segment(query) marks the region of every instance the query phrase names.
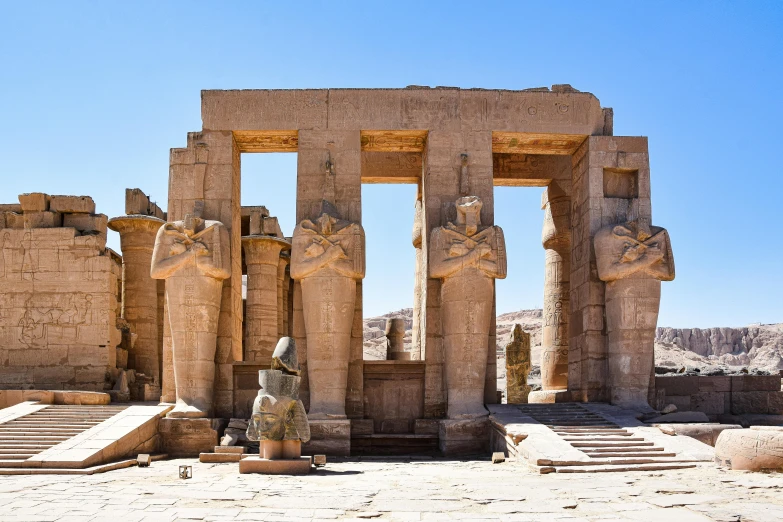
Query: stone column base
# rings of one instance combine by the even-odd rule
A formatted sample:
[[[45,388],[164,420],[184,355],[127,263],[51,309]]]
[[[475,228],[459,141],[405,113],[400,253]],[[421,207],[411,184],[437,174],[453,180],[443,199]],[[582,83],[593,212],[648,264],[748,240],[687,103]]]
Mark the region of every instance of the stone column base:
[[[271,460],[253,456],[244,458],[239,461],[239,474],[254,473],[277,475],[304,475],[309,474],[311,467],[311,462],[312,458],[307,456],[302,456],[296,459],[279,459]]]
[[[527,402],[530,404],[551,404],[558,403],[573,402],[571,398],[571,394],[569,390],[540,390],[538,391],[533,391],[528,395]]]
[[[444,457],[474,454],[489,454],[490,424],[488,416],[475,419],[460,420],[444,419],[439,421],[439,448]]]
[[[350,456],[351,436],[351,421],[348,419],[339,419],[335,420],[309,420],[311,435],[310,441],[302,445],[302,454],[309,455],[323,454],[329,456]]]
[[[200,453],[211,452],[218,443],[219,432],[225,428],[226,420],[220,419],[198,418],[194,419],[180,418],[161,418],[158,425],[158,431],[161,438],[162,451],[170,456],[181,457],[198,457]]]

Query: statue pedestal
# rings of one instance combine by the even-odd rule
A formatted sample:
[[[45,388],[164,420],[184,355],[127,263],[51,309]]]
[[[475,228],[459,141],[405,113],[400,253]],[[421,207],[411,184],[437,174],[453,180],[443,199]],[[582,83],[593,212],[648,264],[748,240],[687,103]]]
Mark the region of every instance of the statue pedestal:
[[[311,457],[306,456],[302,456],[296,459],[287,459],[271,460],[253,456],[244,458],[239,461],[239,474],[255,473],[277,475],[304,475],[309,474],[311,467]]]
[[[225,427],[226,421],[222,419],[196,418],[192,419],[184,418],[164,418],[159,421],[158,430],[161,440],[161,448],[163,452],[176,457],[198,457],[200,453],[212,452],[214,447],[218,445],[218,434]]]
[[[490,424],[488,416],[471,419],[462,420],[456,419],[444,419],[439,421],[439,448],[444,457],[474,454],[488,454],[490,445]]]
[[[570,392],[567,390],[540,390],[538,391],[533,391],[528,395],[527,402],[530,404],[550,404],[572,402]]]
[[[302,449],[305,454],[310,455],[323,454],[329,456],[350,456],[351,434],[351,421],[348,419],[309,420],[311,436],[309,442],[303,444]]]

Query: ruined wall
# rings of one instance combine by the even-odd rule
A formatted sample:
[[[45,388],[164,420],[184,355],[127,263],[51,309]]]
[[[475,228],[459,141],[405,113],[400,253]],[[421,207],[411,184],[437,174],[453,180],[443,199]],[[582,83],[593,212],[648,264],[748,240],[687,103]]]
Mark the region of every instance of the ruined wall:
[[[109,385],[110,371],[115,367],[116,355],[115,347],[120,343],[120,333],[116,327],[118,310],[117,289],[121,274],[118,256],[106,248],[106,215],[95,214],[95,205],[90,197],[56,196],[37,193],[19,195],[20,205],[0,205],[0,389],[70,389],[102,391]]]

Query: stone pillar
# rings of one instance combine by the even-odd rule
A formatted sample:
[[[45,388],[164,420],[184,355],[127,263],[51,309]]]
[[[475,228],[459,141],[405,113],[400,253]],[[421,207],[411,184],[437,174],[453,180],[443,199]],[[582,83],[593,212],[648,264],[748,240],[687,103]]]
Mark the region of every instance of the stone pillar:
[[[541,359],[542,391],[530,394],[530,402],[561,402],[567,400],[568,378],[569,325],[570,303],[570,248],[571,244],[570,211],[570,199],[560,187],[559,182],[552,182],[542,196],[542,208],[545,212],[542,235],[542,243],[546,251],[545,260],[544,300]]]
[[[281,255],[278,262],[277,273],[277,324],[278,338],[288,336],[286,329],[287,311],[287,304],[286,299],[287,295],[286,276],[290,258],[284,255]]]
[[[387,351],[386,360],[410,360],[410,353],[404,351],[404,342],[405,326],[404,319],[400,318],[392,318],[387,320],[385,329],[385,333],[387,340]]]
[[[415,251],[414,297],[413,304],[412,337],[410,356],[410,360],[421,360],[422,356],[422,328],[423,326],[422,315],[424,307],[424,294],[423,290],[426,283],[426,270],[424,264],[424,253],[422,249],[422,233],[423,229],[422,218],[422,203],[421,199],[417,199],[415,206],[414,224],[413,229],[412,241]]]
[[[516,324],[512,333],[511,339],[505,348],[506,370],[506,402],[509,404],[522,404],[527,403],[531,388],[527,383],[527,379],[531,366],[531,352],[530,335],[522,329],[521,325]]]
[[[262,235],[242,236],[242,242],[247,270],[247,283],[246,314],[244,328],[244,361],[266,365],[271,363],[272,354],[280,337],[280,327],[279,322],[281,301],[280,296],[279,268],[281,263],[281,252],[290,249],[290,243],[277,237]]]
[[[160,351],[159,338],[158,281],[150,276],[150,270],[156,234],[165,221],[156,217],[140,215],[130,215],[113,218],[108,223],[109,228],[119,233],[123,258],[122,280],[123,278],[122,318],[129,323],[131,330],[137,337],[135,344],[129,349],[128,360],[128,367],[151,378],[153,385],[160,391],[161,382]]]

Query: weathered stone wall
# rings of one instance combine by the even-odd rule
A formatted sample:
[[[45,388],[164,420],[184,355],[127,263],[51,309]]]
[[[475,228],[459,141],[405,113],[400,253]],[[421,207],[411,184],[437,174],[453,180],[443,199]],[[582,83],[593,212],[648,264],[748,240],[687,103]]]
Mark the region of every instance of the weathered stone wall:
[[[19,197],[20,205],[4,205],[0,217],[0,389],[69,389],[101,391],[110,386],[110,370],[115,368],[116,356],[115,348],[120,342],[120,333],[116,327],[118,311],[117,288],[122,275],[117,255],[106,249],[106,215],[95,214],[95,205],[89,197],[24,194]]]
[[[664,393],[665,404],[673,404],[681,411],[697,411],[702,412],[713,418],[725,414],[764,414],[783,415],[783,394],[780,375],[765,376],[761,375],[733,375],[729,376],[656,376],[655,381],[656,391]]]

